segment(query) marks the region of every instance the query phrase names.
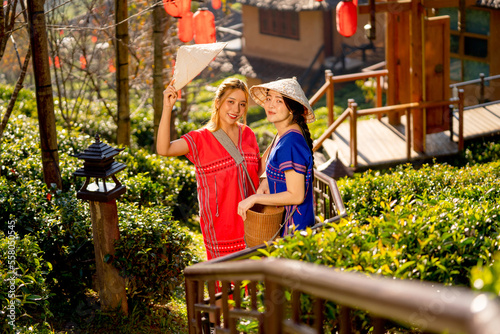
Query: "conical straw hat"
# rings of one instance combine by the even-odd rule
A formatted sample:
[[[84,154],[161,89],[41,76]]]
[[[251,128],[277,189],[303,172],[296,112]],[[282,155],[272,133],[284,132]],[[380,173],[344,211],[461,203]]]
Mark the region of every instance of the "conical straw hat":
[[[180,90],[188,83],[192,80],[217,56],[228,43],[222,42],[220,43],[199,44],[191,45],[184,45],[179,48],[177,52],[174,72],[173,77],[175,80],[174,86],[176,90]]]
[[[315,121],[315,117],[314,112],[307,99],[304,92],[295,77],[270,82],[265,84],[257,85],[251,87],[250,92],[252,99],[258,104],[263,107],[266,99],[268,90],[273,90],[303,105],[305,113],[304,117],[307,124]]]

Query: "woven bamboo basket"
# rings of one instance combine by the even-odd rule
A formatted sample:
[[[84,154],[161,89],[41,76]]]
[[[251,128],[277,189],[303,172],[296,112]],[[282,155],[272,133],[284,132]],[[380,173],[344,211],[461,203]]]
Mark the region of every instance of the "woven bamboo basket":
[[[282,222],[283,217],[284,207],[268,206],[257,204],[247,211],[246,218],[244,222],[245,240],[247,247],[252,247],[265,243],[263,242],[271,241],[278,231]]]

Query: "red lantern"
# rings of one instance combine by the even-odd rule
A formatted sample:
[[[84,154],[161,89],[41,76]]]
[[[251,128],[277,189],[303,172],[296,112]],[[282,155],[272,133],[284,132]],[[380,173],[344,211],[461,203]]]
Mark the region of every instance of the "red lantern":
[[[206,8],[201,8],[193,15],[194,31],[194,38],[196,44],[200,44],[215,43],[216,41],[215,16]]]
[[[86,57],[83,55],[80,56],[81,69],[85,69],[87,65]]]
[[[342,35],[346,37],[350,37],[356,32],[357,26],[357,8],[352,1],[342,1],[337,4],[336,10],[336,17],[337,31]]]
[[[165,11],[170,15],[176,18],[180,18],[181,17],[191,9],[191,0],[163,0],[163,3]]]
[[[189,11],[181,17],[178,21],[178,34],[179,40],[185,43],[186,43],[192,40],[194,35],[193,26],[193,12]]]
[[[221,0],[211,0],[211,4],[213,9],[216,10],[220,9],[221,7]]]

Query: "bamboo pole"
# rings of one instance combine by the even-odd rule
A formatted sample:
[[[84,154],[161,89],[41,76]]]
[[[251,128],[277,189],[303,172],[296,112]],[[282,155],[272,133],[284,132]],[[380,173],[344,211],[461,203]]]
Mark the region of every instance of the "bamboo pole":
[[[59,166],[59,162],[57,138],[52,85],[49,65],[48,44],[47,34],[44,11],[44,0],[28,0],[27,5],[29,22],[30,40],[32,49],[33,67],[35,81],[36,97],[39,125],[40,141],[44,181],[50,189],[53,184],[59,189],[62,189],[62,181]]]
[[[164,70],[163,52],[164,20],[165,16],[163,8],[160,3],[153,8],[153,37],[154,49],[153,56],[154,54],[153,77],[153,89],[154,129],[154,137],[153,150],[156,152],[157,135],[162,113],[163,101],[163,92],[164,88],[163,79],[163,68]],[[170,130],[172,135],[177,132]],[[173,126],[175,126],[175,122],[171,122]]]
[[[128,15],[127,0],[115,0],[115,16],[116,28],[115,32],[116,42],[116,65],[117,105],[118,114],[117,121],[117,144],[122,145],[130,146],[130,119],[129,88],[129,55],[128,48],[129,44],[128,23]]]

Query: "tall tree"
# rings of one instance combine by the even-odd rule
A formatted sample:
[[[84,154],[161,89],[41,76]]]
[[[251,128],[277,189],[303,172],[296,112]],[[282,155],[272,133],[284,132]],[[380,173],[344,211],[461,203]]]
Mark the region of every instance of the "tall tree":
[[[62,189],[62,183],[59,165],[57,138],[52,87],[48,56],[48,44],[44,10],[44,0],[28,0],[27,2],[31,47],[32,45],[33,64],[39,125],[41,150],[44,180],[49,187],[56,185],[58,189]]]
[[[130,146],[130,115],[129,92],[129,53],[128,48],[129,44],[128,21],[128,8],[127,0],[115,0],[116,45],[116,72],[118,121],[117,124],[117,144],[122,145]]]
[[[8,1],[0,11],[0,59],[2,59],[9,39],[12,41],[15,49],[21,70],[9,102],[1,118],[0,125],[0,142],[11,114],[13,110],[19,93],[22,88],[29,64],[31,51],[31,45],[29,46],[24,59],[25,59],[23,63],[21,63],[21,58],[12,32],[16,29],[17,5],[19,3],[24,20],[19,26],[25,25],[27,28],[27,22],[28,20],[25,6],[23,1],[13,0],[15,1]]]
[[[156,150],[157,133],[162,113],[163,91],[164,87],[163,80],[163,75],[164,63],[163,54],[165,23],[166,16],[160,2],[153,8],[153,40],[154,50],[153,55],[154,59],[153,68],[153,98],[154,120],[154,143],[152,148],[155,152]]]

